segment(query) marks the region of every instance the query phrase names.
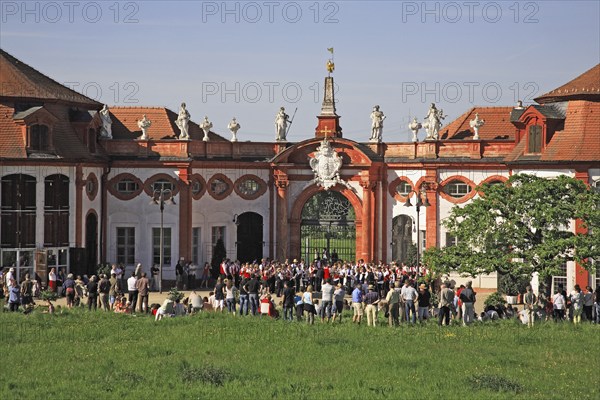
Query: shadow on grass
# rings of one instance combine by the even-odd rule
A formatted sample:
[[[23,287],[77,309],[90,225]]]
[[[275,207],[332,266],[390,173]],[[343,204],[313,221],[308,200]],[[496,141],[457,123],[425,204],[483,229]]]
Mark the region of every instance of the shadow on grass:
[[[498,375],[480,374],[482,375],[476,375],[471,377],[467,380],[471,387],[476,390],[488,390],[496,392],[508,392],[516,394],[523,392],[524,387],[519,383]]]

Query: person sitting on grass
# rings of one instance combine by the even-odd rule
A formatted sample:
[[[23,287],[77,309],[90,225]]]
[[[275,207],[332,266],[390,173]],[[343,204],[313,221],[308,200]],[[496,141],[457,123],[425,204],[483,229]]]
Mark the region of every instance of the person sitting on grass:
[[[159,321],[164,317],[170,317],[174,316],[174,303],[172,299],[167,298],[157,312],[156,311],[155,321]]]
[[[209,299],[209,298],[205,296],[203,299],[203,305],[202,310],[205,311],[213,311],[213,304]]]
[[[47,311],[43,311],[43,313],[54,314],[55,310],[55,306],[53,304],[50,299],[47,299],[46,301],[48,309]]]
[[[115,313],[126,313],[127,309],[127,301],[125,296],[121,296],[121,297],[117,299],[113,308]]]
[[[178,316],[184,316],[186,315],[186,311],[187,297],[184,301],[184,304],[182,304],[180,299],[178,297],[175,301],[173,312],[173,316],[177,317]]]
[[[268,315],[273,318],[278,319],[279,317],[279,312],[276,308],[274,302],[273,304],[272,298],[270,294],[267,294],[261,301],[261,303],[265,303],[268,304]]]
[[[203,303],[202,298],[195,292],[197,291],[192,291],[192,292],[189,296],[189,301],[190,307],[189,305],[188,311],[190,315],[193,314],[197,313],[201,311],[203,307]]]

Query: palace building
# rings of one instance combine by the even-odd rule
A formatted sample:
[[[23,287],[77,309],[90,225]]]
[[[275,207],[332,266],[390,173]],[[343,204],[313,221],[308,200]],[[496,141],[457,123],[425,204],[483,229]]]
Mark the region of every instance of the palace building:
[[[281,260],[336,253],[341,260],[405,261],[414,247],[450,246],[455,239],[447,234],[441,223],[454,205],[464,204],[479,194],[474,188],[484,182],[504,182],[511,174],[528,173],[549,177],[565,174],[600,188],[600,64],[567,83],[537,98],[535,105],[511,107],[474,107],[445,126],[436,125],[436,107],[432,104],[429,121],[413,125],[415,137],[419,127],[427,131],[428,140],[409,142],[383,142],[377,123],[379,109],[374,110],[371,138],[362,143],[344,138],[333,91],[333,78],[330,73],[324,80],[325,93],[321,112],[316,119],[316,129],[296,144],[285,140],[285,117],[282,121],[283,136],[272,142],[240,142],[229,139],[235,128],[225,134],[211,131],[208,119],[198,124],[186,118],[184,106],[179,113],[165,108],[135,107],[107,107],[60,84],[7,53],[0,50],[0,160],[1,194],[0,254],[3,267],[15,266],[19,278],[28,270],[45,277],[50,266],[77,273],[94,273],[99,262],[142,263],[146,270],[163,259],[165,279],[175,279],[175,264],[180,258],[200,265],[211,259],[216,240],[223,239],[228,258],[249,261],[269,257]],[[566,263],[563,276],[554,277],[554,283],[586,285],[600,283],[600,274],[589,274],[573,263]],[[475,287],[496,287],[496,276],[483,276],[474,282]],[[415,207],[419,195],[422,205]]]

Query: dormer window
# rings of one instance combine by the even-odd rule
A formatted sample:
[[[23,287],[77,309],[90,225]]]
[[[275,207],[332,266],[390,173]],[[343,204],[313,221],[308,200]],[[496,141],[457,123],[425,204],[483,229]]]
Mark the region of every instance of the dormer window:
[[[30,126],[29,131],[29,140],[28,147],[32,150],[41,151],[45,151],[49,150],[50,144],[49,132],[49,128],[45,125],[40,125],[38,124]]]
[[[538,125],[533,125],[529,127],[528,136],[528,153],[541,153],[542,147],[542,126]]]

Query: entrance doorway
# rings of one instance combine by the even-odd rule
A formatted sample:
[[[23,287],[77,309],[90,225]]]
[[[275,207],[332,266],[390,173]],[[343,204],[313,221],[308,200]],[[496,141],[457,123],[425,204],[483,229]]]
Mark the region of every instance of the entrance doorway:
[[[96,214],[90,213],[86,218],[86,236],[85,245],[87,256],[87,269],[86,273],[91,273],[96,269],[97,261],[98,237],[98,223]]]
[[[413,223],[412,218],[407,215],[399,215],[394,217],[392,223],[392,259],[399,262],[409,263],[409,249],[412,244]]]
[[[326,258],[334,262],[338,260],[351,261],[355,259],[356,253],[356,242],[355,211],[348,199],[338,192],[332,191],[324,191],[316,194],[305,203],[302,211],[301,234],[301,256],[308,262],[318,259]]]
[[[259,214],[252,212],[246,212],[236,217],[237,233],[236,245],[237,247],[237,258],[241,263],[259,261],[263,258],[263,217]]]

